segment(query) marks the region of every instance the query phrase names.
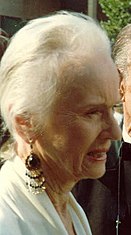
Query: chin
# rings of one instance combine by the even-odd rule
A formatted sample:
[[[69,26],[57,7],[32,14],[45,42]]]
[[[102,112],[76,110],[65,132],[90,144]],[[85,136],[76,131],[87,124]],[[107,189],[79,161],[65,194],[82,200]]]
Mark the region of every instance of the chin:
[[[97,169],[93,169],[92,172],[91,171],[89,175],[88,173],[88,179],[99,179],[100,178],[105,174],[106,170],[105,166],[102,167],[98,169],[97,167]]]
[[[93,178],[95,179],[98,179],[102,177],[105,173],[105,171],[102,173],[98,173],[100,174],[96,175],[97,176]]]

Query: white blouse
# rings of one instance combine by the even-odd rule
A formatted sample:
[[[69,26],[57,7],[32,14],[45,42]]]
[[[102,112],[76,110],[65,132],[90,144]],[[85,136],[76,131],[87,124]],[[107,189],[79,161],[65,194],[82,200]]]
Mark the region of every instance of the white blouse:
[[[65,228],[56,210],[46,192],[36,195],[31,194],[27,189],[25,183],[25,166],[19,157],[16,156],[10,160],[6,161],[6,162],[0,171],[0,235],[69,235]],[[79,235],[92,235],[88,221],[84,212],[71,193],[68,207],[76,234]]]

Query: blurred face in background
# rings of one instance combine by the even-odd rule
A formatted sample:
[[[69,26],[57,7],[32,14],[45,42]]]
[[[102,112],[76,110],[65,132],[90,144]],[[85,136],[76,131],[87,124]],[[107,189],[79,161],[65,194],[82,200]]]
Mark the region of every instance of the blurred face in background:
[[[126,77],[122,78],[121,87],[123,103],[124,115],[124,121],[126,130],[129,136],[131,137],[131,47],[130,45],[130,50],[128,52],[128,59],[127,61],[128,63],[126,67]]]

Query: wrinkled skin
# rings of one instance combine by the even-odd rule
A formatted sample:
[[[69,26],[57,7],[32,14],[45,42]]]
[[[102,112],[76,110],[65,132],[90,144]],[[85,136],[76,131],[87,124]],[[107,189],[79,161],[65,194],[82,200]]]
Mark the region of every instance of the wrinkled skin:
[[[122,96],[123,102],[124,118],[124,122],[126,130],[129,136],[131,137],[131,62],[127,67],[127,76],[126,78],[122,78],[121,84]]]
[[[66,180],[69,184],[70,180],[76,182],[81,179],[86,178],[99,178],[105,173],[106,153],[109,149],[111,142],[111,140],[120,139],[121,135],[120,130],[115,119],[114,118],[112,108],[114,104],[118,103],[120,98],[118,89],[119,87],[119,77],[116,69],[111,59],[102,57],[100,61],[98,57],[89,72],[85,57],[83,60],[83,64],[80,63],[76,64],[69,64],[62,68],[62,80],[59,85],[57,95],[52,108],[44,133],[37,139],[36,144],[37,150],[45,161],[49,168],[52,181],[54,181],[54,175],[56,180],[61,182],[57,183],[63,185]]]

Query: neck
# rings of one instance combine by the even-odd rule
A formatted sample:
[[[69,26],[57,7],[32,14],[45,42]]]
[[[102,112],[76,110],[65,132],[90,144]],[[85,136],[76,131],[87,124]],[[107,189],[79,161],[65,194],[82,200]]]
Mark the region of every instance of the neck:
[[[71,216],[68,209],[69,199],[69,193],[62,193],[62,192],[60,193],[54,192],[49,186],[46,190],[47,193],[54,206],[62,221],[65,227],[68,232],[68,234],[73,235],[75,235],[76,234],[74,229],[72,221]]]
[[[64,201],[68,200],[68,196],[70,191],[71,191],[74,186],[76,182],[74,179],[73,175],[69,171],[69,170],[62,168],[62,166],[55,165],[55,163],[52,163],[48,164],[44,164],[43,167],[43,173],[46,180],[46,187],[48,191],[49,194],[53,196],[50,197],[58,198],[58,202],[59,200],[59,198],[64,198]]]
[[[43,173],[43,175],[45,179],[45,183],[46,191],[51,200],[58,211],[62,211],[66,210],[66,206],[68,202],[69,198],[69,193],[72,189],[76,183],[76,179],[69,168],[68,166],[67,168],[63,162],[56,162],[49,157],[50,156],[43,155],[40,160],[41,160],[41,169]],[[27,149],[21,148],[17,146],[17,153],[22,159],[25,163],[26,156],[30,155],[29,154],[29,150]],[[24,151],[21,151],[21,149],[24,150]]]
[[[69,193],[72,189],[74,186],[76,182],[74,177],[70,171],[69,168],[67,170],[66,167],[59,163],[59,164],[48,158],[48,163],[47,161],[43,161],[43,173],[46,181],[45,185],[46,189],[46,191],[52,202],[59,214],[66,214],[67,209],[67,205],[69,201]]]
[[[61,192],[61,194],[59,191],[59,193],[53,190],[52,189],[48,184],[47,186],[46,191],[49,197],[52,202],[58,213],[62,215],[63,214],[65,215],[66,213],[65,212],[67,211],[67,207],[69,200],[69,193],[65,193]]]

